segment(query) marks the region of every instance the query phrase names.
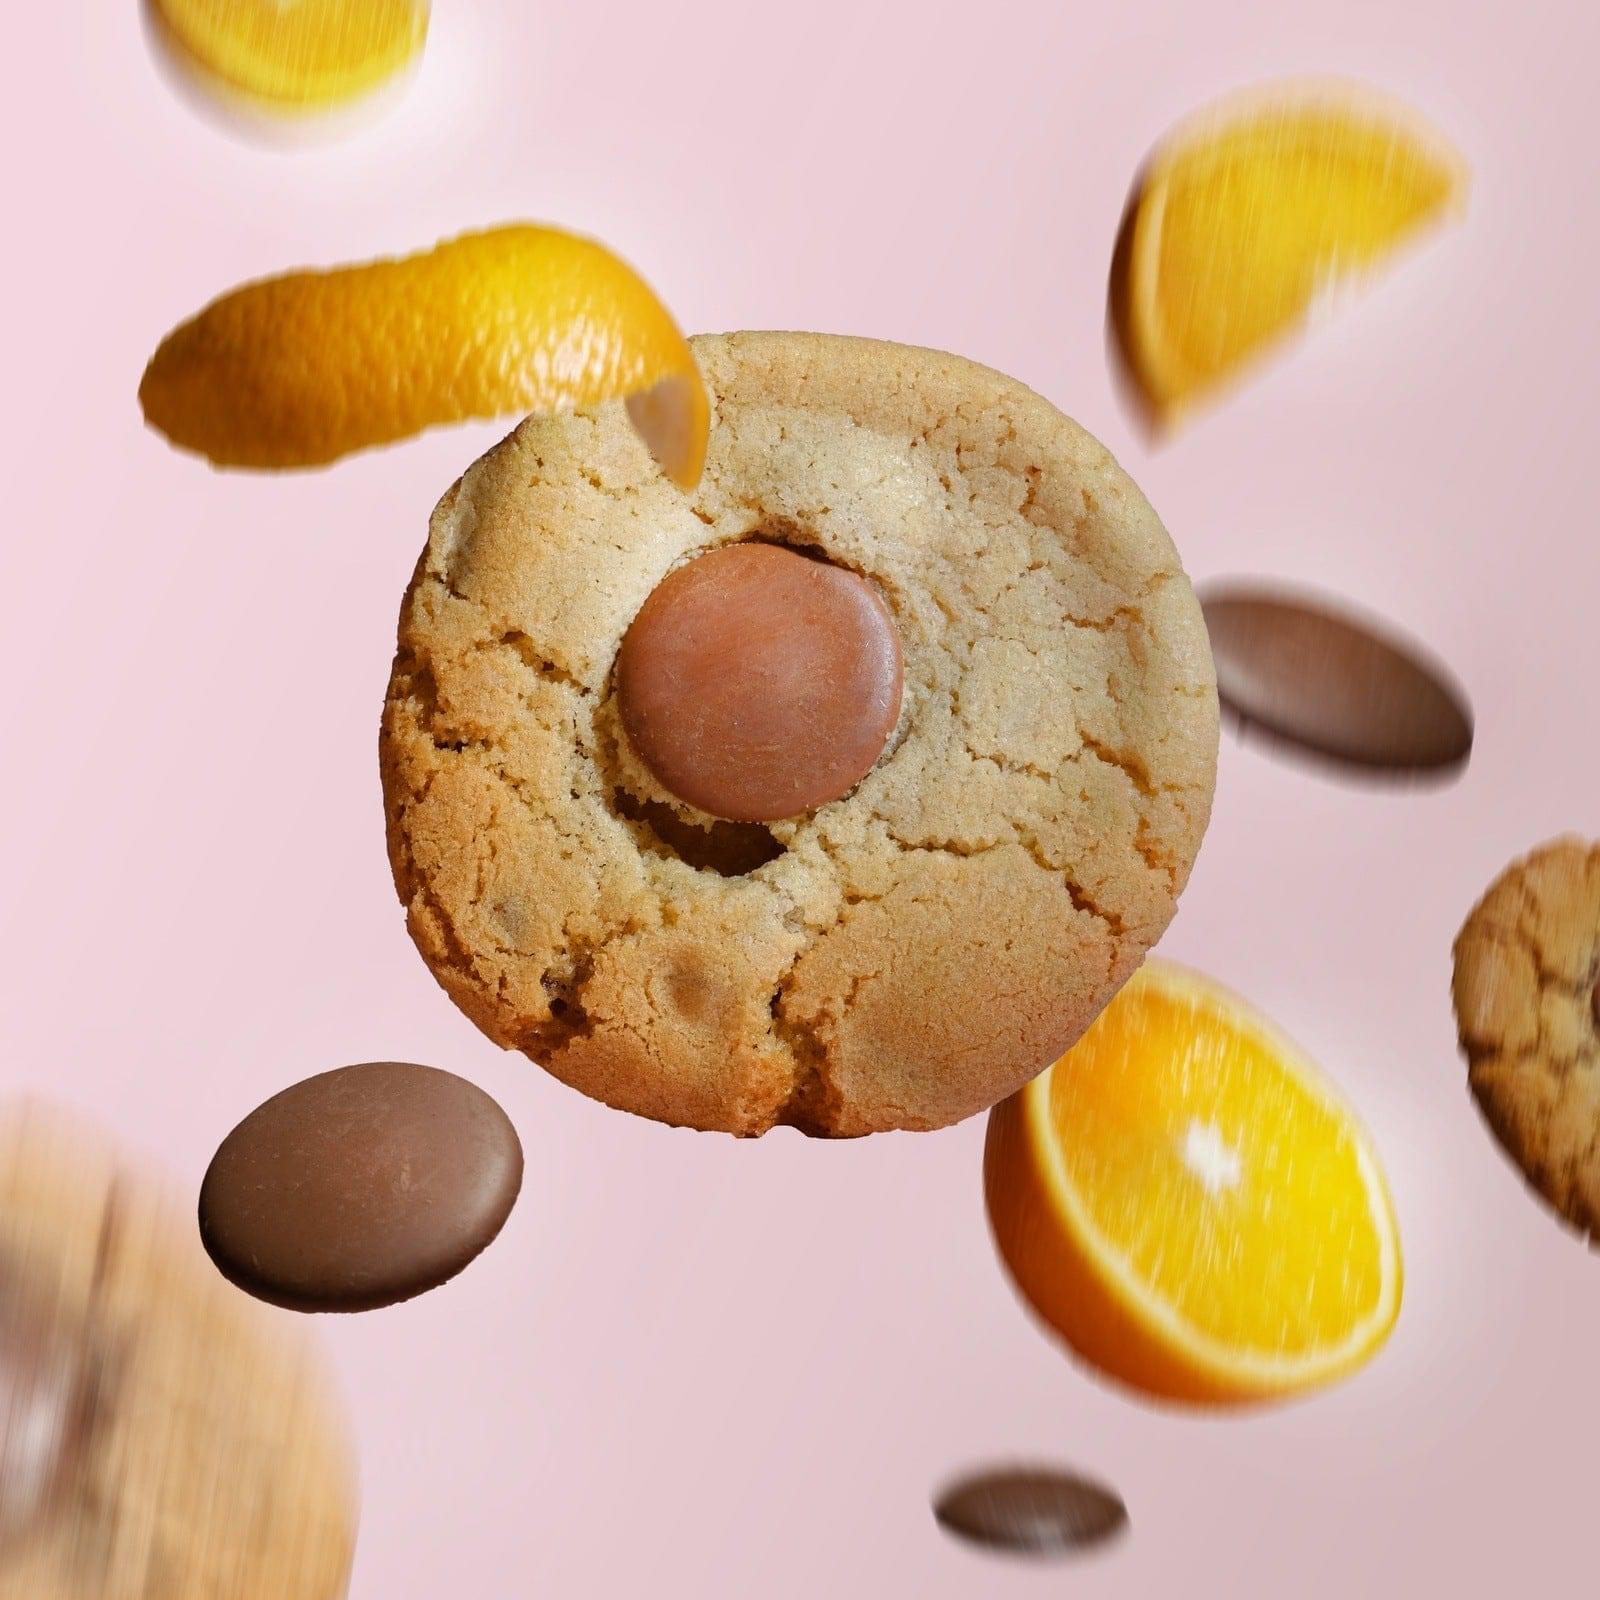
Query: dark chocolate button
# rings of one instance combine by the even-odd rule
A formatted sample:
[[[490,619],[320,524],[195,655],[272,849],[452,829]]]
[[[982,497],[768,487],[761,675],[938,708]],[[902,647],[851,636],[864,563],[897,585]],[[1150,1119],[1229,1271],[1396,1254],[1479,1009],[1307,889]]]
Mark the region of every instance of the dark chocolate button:
[[[0,1268],[0,1441],[0,1548],[36,1522],[81,1456],[89,1425],[93,1388],[93,1363],[87,1340],[80,1331],[22,1293],[5,1270]]]
[[[617,663],[617,691],[624,727],[637,754],[672,795],[712,815],[739,822],[768,822],[797,816],[846,795],[874,765],[898,719],[902,689],[902,655],[894,620],[874,585],[854,573],[773,545],[750,541],[712,551],[668,575],[646,600],[623,640]]]
[[[395,1303],[437,1286],[464,1268],[494,1239],[512,1209],[522,1181],[523,1157],[516,1131],[499,1105],[475,1085],[442,1070],[402,1063],[366,1063],[316,1075],[276,1095],[243,1120],[221,1144],[204,1178],[198,1207],[202,1240],[219,1269],[238,1286],[266,1301],[303,1311],[358,1311]]]
[[[1596,1028],[1600,1030],[1600,980],[1597,980],[1591,999],[1591,1006]]]
[[[1122,1531],[1129,1521],[1123,1500],[1108,1488],[1076,1474],[1048,1469],[1011,1468],[978,1472],[948,1487],[935,1502],[934,1513],[942,1528],[969,1542],[1031,1555],[1054,1556],[1099,1544]]]
[[[1462,693],[1415,648],[1321,602],[1268,589],[1230,587],[1213,589],[1201,598],[1215,660],[1221,705],[1247,730],[1257,729],[1324,758],[1374,771],[1402,774],[1454,768],[1466,761],[1473,741],[1472,716]]]

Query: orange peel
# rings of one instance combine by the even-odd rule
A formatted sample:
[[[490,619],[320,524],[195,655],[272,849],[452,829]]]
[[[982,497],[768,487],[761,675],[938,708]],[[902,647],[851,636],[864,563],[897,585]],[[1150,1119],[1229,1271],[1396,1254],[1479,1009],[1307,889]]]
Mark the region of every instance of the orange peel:
[[[683,488],[694,487],[703,469],[709,424],[709,401],[690,347],[666,308],[634,270],[597,242],[549,226],[509,225],[449,240],[421,254],[322,271],[298,271],[253,282],[222,296],[165,338],[145,370],[138,395],[147,421],[178,447],[204,456],[218,466],[287,470],[326,464],[352,452],[409,437],[429,427],[515,412],[579,409],[623,399],[636,429],[668,475]]]

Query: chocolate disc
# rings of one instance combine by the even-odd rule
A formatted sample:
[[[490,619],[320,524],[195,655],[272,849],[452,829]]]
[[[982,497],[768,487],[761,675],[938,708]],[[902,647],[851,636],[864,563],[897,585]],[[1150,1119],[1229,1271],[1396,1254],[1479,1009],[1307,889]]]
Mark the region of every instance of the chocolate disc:
[[[1100,1543],[1122,1531],[1129,1519],[1123,1501],[1110,1489],[1076,1474],[1047,1469],[1010,1468],[977,1473],[952,1485],[935,1501],[934,1515],[942,1527],[969,1542],[1040,1556],[1058,1555]]]
[[[492,1241],[509,1215],[520,1188],[524,1160],[516,1131],[497,1102],[475,1086],[445,1071],[404,1063],[370,1063],[338,1069],[306,1080],[272,1097],[237,1126],[218,1149],[203,1182],[198,1211],[203,1242],[219,1269],[241,1288],[275,1304],[304,1311],[357,1311],[395,1303],[437,1286],[459,1272]]]
[[[1256,728],[1329,759],[1369,769],[1399,773],[1451,768],[1467,760],[1473,737],[1471,713],[1461,692],[1411,647],[1314,601],[1261,589],[1214,589],[1201,598],[1215,660],[1220,703],[1247,728]]]
[[[733,821],[764,822],[794,817],[846,795],[874,765],[898,719],[902,689],[902,657],[894,620],[874,585],[854,573],[767,543],[748,542],[713,550],[667,576],[651,593],[627,632],[618,657],[616,683],[622,720],[635,751],[670,794],[712,815]]]
[[[0,1266],[0,1548],[35,1522],[81,1455],[88,1427],[93,1387],[93,1359],[85,1333],[18,1289],[9,1266]]]

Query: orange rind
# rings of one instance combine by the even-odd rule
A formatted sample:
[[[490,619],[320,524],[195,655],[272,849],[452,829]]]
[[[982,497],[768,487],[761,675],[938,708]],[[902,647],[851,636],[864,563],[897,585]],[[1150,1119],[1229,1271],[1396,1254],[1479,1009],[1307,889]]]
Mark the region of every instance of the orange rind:
[[[316,466],[444,424],[522,412],[580,409],[624,399],[636,429],[668,475],[685,489],[699,481],[710,423],[708,397],[688,343],[665,307],[635,271],[599,243],[554,228],[513,224],[449,241],[419,255],[323,271],[298,271],[248,284],[223,296],[165,338],[147,367],[139,391],[146,420],[176,445],[221,466],[276,470]]]

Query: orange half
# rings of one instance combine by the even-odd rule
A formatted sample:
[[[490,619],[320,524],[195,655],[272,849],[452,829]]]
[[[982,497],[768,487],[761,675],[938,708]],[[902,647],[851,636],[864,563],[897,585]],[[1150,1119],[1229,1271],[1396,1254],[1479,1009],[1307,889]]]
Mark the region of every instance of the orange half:
[[[1133,978],[1072,1050],[991,1114],[985,1158],[986,1196],[998,1250],[1025,1298],[1079,1355],[1112,1378],[1154,1398],[1197,1403],[1241,1402],[1294,1394],[1349,1374],[1382,1346],[1398,1314],[1403,1279],[1397,1227],[1376,1154],[1352,1112],[1298,1049],[1244,1002],[1197,974],[1152,961]]]

